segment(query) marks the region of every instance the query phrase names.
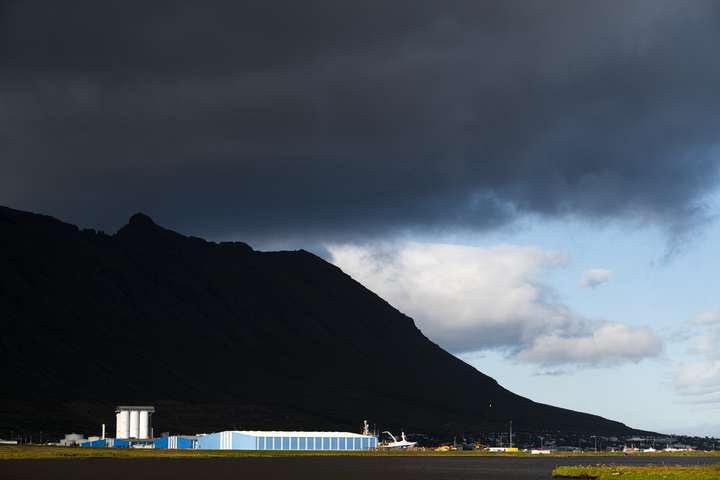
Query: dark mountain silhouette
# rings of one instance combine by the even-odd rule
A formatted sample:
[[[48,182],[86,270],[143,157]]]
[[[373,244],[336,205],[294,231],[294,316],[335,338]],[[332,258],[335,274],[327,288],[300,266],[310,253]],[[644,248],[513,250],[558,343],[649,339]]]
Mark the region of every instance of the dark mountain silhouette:
[[[440,348],[421,333],[412,320],[334,266],[307,251],[259,252],[240,242],[212,243],[161,228],[145,215],[137,214],[114,235],[78,228],[52,218],[0,207],[0,400],[0,434],[7,431],[98,432],[100,422],[114,428],[113,407],[118,404],[156,404],[155,431],[190,433],[235,428],[319,429],[355,429],[365,417],[383,427],[438,434],[504,430],[510,419],[517,430],[558,430],[570,432],[629,433],[627,426],[595,416],[532,402],[501,387],[497,382]]]

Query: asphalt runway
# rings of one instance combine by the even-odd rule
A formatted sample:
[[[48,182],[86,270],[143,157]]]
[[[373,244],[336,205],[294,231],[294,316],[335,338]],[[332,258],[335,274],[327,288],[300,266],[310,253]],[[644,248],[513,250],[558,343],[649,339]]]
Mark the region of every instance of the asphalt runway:
[[[720,463],[719,457],[592,457],[560,458],[457,457],[324,457],[167,459],[109,459],[0,461],[0,480],[26,479],[119,480],[134,479],[173,480],[183,479],[212,480],[267,479],[360,480],[388,479],[397,480],[529,480],[550,479],[552,468],[561,465],[596,464],[646,465],[651,464],[687,465]]]

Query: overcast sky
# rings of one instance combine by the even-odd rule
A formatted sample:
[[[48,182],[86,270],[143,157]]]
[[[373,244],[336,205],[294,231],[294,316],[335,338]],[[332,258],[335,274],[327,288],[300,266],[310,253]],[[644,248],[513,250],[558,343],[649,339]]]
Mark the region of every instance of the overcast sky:
[[[239,239],[261,248],[307,248],[329,259],[411,316],[429,337],[521,394],[547,402],[610,416],[640,428],[687,430],[720,435],[720,360],[715,352],[720,336],[720,304],[716,292],[717,194],[720,135],[720,3],[700,0],[596,1],[344,1],[106,2],[2,2],[0,15],[0,204],[50,214],[80,225],[114,231],[135,211],[144,211],[166,226],[211,239]],[[623,396],[593,391],[622,377]]]

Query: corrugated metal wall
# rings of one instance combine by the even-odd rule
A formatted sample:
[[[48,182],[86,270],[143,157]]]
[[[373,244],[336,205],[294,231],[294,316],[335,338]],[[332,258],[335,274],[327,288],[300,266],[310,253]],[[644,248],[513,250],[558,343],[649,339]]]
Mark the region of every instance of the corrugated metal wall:
[[[158,438],[154,440],[154,448],[161,449],[195,449],[195,442],[194,438],[190,438],[179,436],[172,435],[172,436]]]
[[[221,450],[220,441],[220,437],[222,432],[215,433],[201,436],[198,439],[198,448],[208,450]]]
[[[98,448],[107,447],[108,443],[106,439],[99,439],[97,440],[84,442],[80,444],[80,446],[85,447],[93,447]]]
[[[354,436],[350,437],[344,436],[316,435],[309,434],[302,436],[295,435],[291,436],[276,435],[281,432],[277,432],[273,435],[250,435],[240,432],[232,432],[226,431],[202,436],[198,440],[198,449],[213,449],[224,450],[228,449],[241,450],[292,450],[315,451],[340,450],[344,451],[351,450],[365,450],[377,448],[377,438],[370,436]]]

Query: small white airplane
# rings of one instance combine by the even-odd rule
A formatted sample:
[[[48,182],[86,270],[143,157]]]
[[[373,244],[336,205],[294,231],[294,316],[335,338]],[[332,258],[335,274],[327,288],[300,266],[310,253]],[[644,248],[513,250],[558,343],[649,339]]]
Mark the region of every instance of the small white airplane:
[[[411,442],[406,440],[404,432],[401,432],[401,440],[397,440],[397,439],[393,434],[388,431],[381,432],[386,433],[392,438],[392,442],[381,444],[378,445],[378,448],[396,449],[399,448],[407,448],[414,447],[417,442]]]

